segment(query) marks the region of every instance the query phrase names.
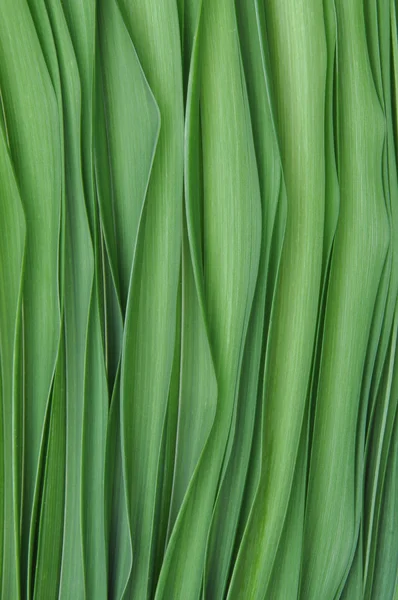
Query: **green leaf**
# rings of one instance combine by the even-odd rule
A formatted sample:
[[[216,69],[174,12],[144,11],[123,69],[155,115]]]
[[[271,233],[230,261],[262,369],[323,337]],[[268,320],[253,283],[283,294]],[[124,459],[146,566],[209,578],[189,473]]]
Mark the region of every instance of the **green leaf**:
[[[151,168],[159,127],[158,109],[144,75],[133,44],[116,1],[101,1],[98,7],[99,41],[101,60],[107,140],[107,148],[101,147],[102,154],[107,151],[112,189],[99,195],[102,214],[102,223],[112,271],[116,280],[120,283],[120,302],[124,313],[128,290],[140,216],[148,182],[148,174]],[[102,169],[106,169],[106,160],[103,155],[98,158]],[[134,177],[131,176],[131,165],[134,165]],[[116,249],[113,237],[117,240]]]
[[[108,420],[105,472],[105,506],[106,546],[107,550],[108,596],[115,599],[124,598],[132,567],[132,545],[127,507],[127,493],[123,473],[120,416],[120,370],[116,378]]]
[[[237,20],[240,36],[243,65],[247,87],[261,196],[262,212],[262,230],[261,253],[257,283],[245,345],[234,424],[229,434],[232,445],[229,460],[224,462],[225,467],[214,511],[207,550],[206,583],[207,594],[211,597],[222,597],[225,592],[248,469],[258,396],[262,393],[263,345],[267,338],[270,310],[266,303],[266,295],[273,294],[275,281],[268,271],[273,234],[277,212],[281,174],[279,150],[276,143],[274,125],[268,98],[267,78],[261,29],[257,30],[256,9],[254,1],[237,5]]]
[[[57,355],[60,329],[60,315],[58,273],[58,257],[60,226],[61,186],[60,135],[58,121],[58,108],[53,88],[27,3],[19,1],[3,5],[0,38],[0,79],[7,124],[10,150],[26,216],[29,226],[27,232],[26,265],[23,288],[25,368],[24,372],[26,396],[25,409],[24,473],[22,519],[22,590],[27,593],[28,573],[27,561],[29,532],[32,518],[32,536],[35,526],[33,510],[35,491],[38,480],[40,451],[44,429],[44,422]],[[30,118],[20,118],[24,114]]]
[[[396,411],[393,429],[393,433],[389,450],[388,460],[385,478],[382,492],[383,496],[381,505],[380,522],[377,537],[377,545],[375,570],[373,578],[372,593],[371,598],[393,598],[397,589],[396,584],[398,568],[398,542],[397,520],[396,518],[398,506],[398,483],[397,479],[398,465],[398,429],[397,425],[398,421]],[[398,393],[397,377],[395,376],[392,391],[392,393],[397,399]],[[397,360],[395,356],[395,368],[394,373],[398,372],[396,371]]]
[[[206,1],[203,6],[203,39],[197,26],[193,47],[190,80],[188,84],[186,144],[186,203],[188,232],[198,307],[203,313],[202,322],[207,329],[211,355],[203,341],[201,354],[193,353],[199,338],[194,334],[188,347],[183,344],[181,397],[187,404],[192,402],[195,426],[197,410],[206,424],[205,431],[194,431],[190,450],[196,453],[189,463],[188,477],[193,472],[172,533],[157,588],[156,598],[196,598],[200,594],[207,538],[237,393],[244,344],[257,276],[261,236],[260,195],[246,89],[242,79],[241,60],[238,40],[235,34],[236,20],[233,2],[211,3]],[[203,210],[201,204],[198,186],[200,164],[197,132],[199,120],[197,92],[200,88],[203,165]],[[206,432],[211,423],[213,399],[217,390],[217,405],[213,424],[206,442]],[[199,457],[196,451],[204,441],[205,445]],[[229,89],[219,81],[230,81]],[[211,377],[213,362],[216,378]]]
[[[38,537],[33,597],[37,599],[44,598],[55,598],[58,594],[61,567],[65,489],[66,441],[66,385],[64,332],[62,332],[52,395],[47,446]]]
[[[269,583],[264,597],[269,599],[280,598],[297,598],[299,594],[299,583],[304,524],[305,490],[308,455],[308,409],[306,409],[303,422],[297,459],[292,485],[291,494],[282,532]]]
[[[154,593],[163,561],[168,539],[170,509],[174,478],[174,470],[176,458],[177,430],[179,417],[181,416],[179,401],[180,396],[181,358],[182,293],[181,278],[177,298],[177,314],[173,364],[169,390],[167,411],[162,438],[162,446],[159,464],[159,470],[157,478],[156,507],[154,522],[154,535],[157,542],[153,544],[152,551],[153,569],[152,596]]]
[[[338,123],[339,173],[341,196],[339,221],[335,238],[327,300],[324,334],[309,477],[301,593],[309,598],[333,597],[344,580],[355,550],[357,535],[355,513],[356,484],[355,471],[355,437],[363,372],[375,301],[388,245],[388,223],[382,185],[381,167],[384,132],[383,116],[375,91],[369,64],[366,58],[366,42],[363,12],[359,2],[348,4],[340,1],[336,2],[338,31],[338,87],[339,119]],[[367,127],[370,119],[374,124],[372,128]]]
[[[181,55],[178,32],[179,28],[176,3],[169,1],[159,3],[152,0],[145,3],[120,3],[123,16],[146,78],[156,100],[162,119],[162,124],[139,226],[126,310],[121,377],[121,408],[122,452],[127,490],[129,518],[133,542],[133,563],[130,589],[127,597],[145,598],[151,588],[152,569],[151,558],[153,543],[155,503],[162,434],[164,425],[173,359],[176,324],[176,306],[181,250],[181,217],[183,146],[183,120]],[[143,169],[151,166],[143,162]],[[136,202],[142,202],[144,198],[137,198]]]
[[[365,537],[364,552],[364,590],[366,599],[371,597],[375,563],[379,547],[377,540],[380,520],[382,520],[382,501],[389,451],[398,403],[395,387],[397,382],[393,381],[397,349],[398,321],[398,310],[397,307],[391,335],[389,352],[386,361],[379,396],[377,400],[367,447],[367,464],[364,494],[364,533]]]
[[[19,421],[23,407],[18,392],[17,379],[21,348],[20,342],[22,322],[21,301],[26,229],[25,219],[20,196],[5,136],[5,130],[0,129],[0,273],[0,348],[1,414],[0,453],[2,461],[1,468],[1,482],[0,487],[2,516],[0,528],[0,555],[1,559],[0,574],[0,593],[1,597],[20,598],[20,537],[19,533],[20,515],[20,488],[17,484],[21,481],[20,464],[18,458],[18,445],[22,443],[22,431],[19,426]]]
[[[323,24],[323,12],[317,3],[290,2],[282,4],[271,1],[265,7],[268,37],[270,77],[272,83],[275,119],[287,196],[287,221],[276,291],[273,302],[265,367],[261,475],[259,485],[235,564],[227,598],[261,598],[268,584],[287,510],[297,456],[309,383],[321,279],[324,215],[325,176],[324,145],[324,89],[326,78],[326,48]],[[301,139],[299,154],[296,147],[296,139]],[[311,71],[303,66],[311,61]],[[307,88],[312,90],[311,96],[306,93]]]

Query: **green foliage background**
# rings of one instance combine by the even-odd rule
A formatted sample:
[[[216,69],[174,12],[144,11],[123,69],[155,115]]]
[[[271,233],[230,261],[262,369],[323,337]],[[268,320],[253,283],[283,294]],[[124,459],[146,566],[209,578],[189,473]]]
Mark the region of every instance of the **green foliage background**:
[[[396,2],[387,0],[1,0],[0,11],[0,591],[1,600],[151,599],[162,600],[398,600],[398,137],[397,133],[398,49]]]

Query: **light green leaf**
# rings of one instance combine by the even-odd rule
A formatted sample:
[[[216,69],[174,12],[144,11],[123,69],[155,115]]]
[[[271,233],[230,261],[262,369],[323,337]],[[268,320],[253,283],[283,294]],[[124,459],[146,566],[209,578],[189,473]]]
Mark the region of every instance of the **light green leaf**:
[[[235,421],[229,435],[232,446],[228,462],[224,459],[224,473],[213,516],[207,552],[206,583],[206,594],[210,597],[221,597],[225,592],[247,474],[252,443],[257,398],[262,393],[263,346],[266,342],[270,315],[269,306],[266,307],[266,295],[272,295],[275,283],[268,270],[273,233],[278,203],[281,173],[279,151],[276,144],[274,125],[269,104],[263,42],[260,38],[261,30],[257,28],[255,1],[237,5],[237,20],[240,37],[243,65],[247,87],[260,187],[262,208],[262,230],[261,253],[257,283],[245,346],[237,402]]]
[[[257,276],[261,236],[260,195],[246,89],[242,77],[239,43],[235,32],[236,18],[233,3],[228,1],[217,3],[205,2],[203,6],[203,39],[198,28],[193,45],[191,78],[188,84],[186,151],[186,202],[188,231],[193,271],[199,306],[206,316],[202,318],[207,329],[212,355],[203,343],[201,355],[195,355],[194,364],[183,363],[188,357],[183,346],[182,377],[186,376],[187,402],[198,395],[199,409],[206,418],[206,430],[212,416],[213,394],[217,390],[217,406],[213,425],[190,482],[172,533],[157,588],[156,598],[198,598],[200,593],[208,532],[237,393],[244,344]],[[203,165],[203,216],[200,220],[199,169],[200,164],[197,131],[199,121],[197,93],[200,88]],[[199,358],[203,376],[195,367]],[[211,378],[212,361],[217,379]],[[196,445],[199,436],[195,431],[193,440]],[[221,81],[230,82],[230,86],[220,85]],[[206,440],[204,431],[201,444]],[[203,263],[199,258],[203,250]],[[203,62],[199,71],[200,57]],[[192,459],[190,470],[195,466]]]
[[[322,8],[319,3],[289,2],[282,4],[270,1],[265,7],[268,36],[270,76],[274,92],[275,119],[287,196],[287,219],[278,280],[273,303],[265,368],[261,478],[249,519],[237,557],[227,598],[262,598],[268,584],[286,514],[297,456],[309,383],[321,280],[324,216],[325,177],[324,144],[324,90],[326,79],[326,49]],[[296,146],[296,139],[301,140],[299,153]],[[309,62],[313,65],[309,71],[305,66]],[[312,90],[311,96],[306,93],[307,88]]]
[[[340,212],[333,253],[326,310],[324,335],[309,477],[301,593],[305,598],[333,597],[344,580],[354,553],[357,538],[355,514],[356,482],[355,475],[355,437],[363,371],[375,300],[388,246],[388,224],[382,185],[381,166],[384,131],[383,117],[374,87],[369,64],[366,58],[366,42],[363,12],[359,2],[345,3],[338,0],[336,4],[338,32],[338,100],[339,104],[338,141],[339,174],[341,195]],[[370,119],[374,127],[367,127]],[[353,69],[354,54],[357,58]]]

